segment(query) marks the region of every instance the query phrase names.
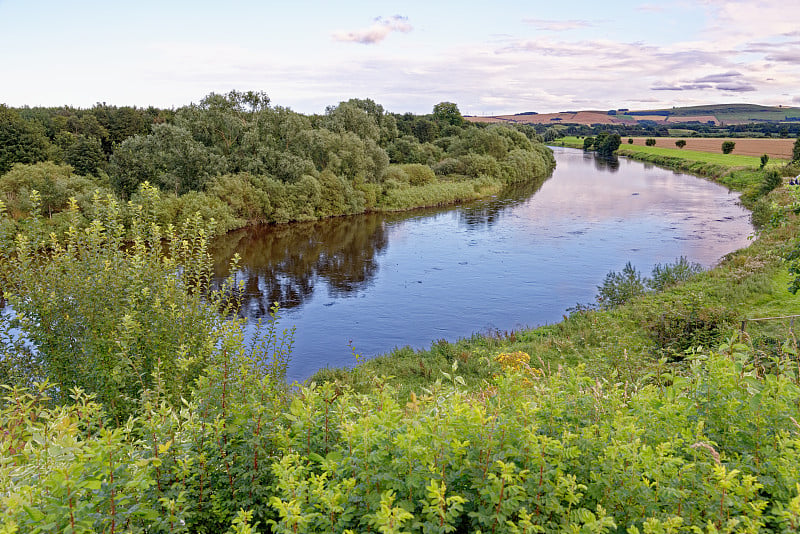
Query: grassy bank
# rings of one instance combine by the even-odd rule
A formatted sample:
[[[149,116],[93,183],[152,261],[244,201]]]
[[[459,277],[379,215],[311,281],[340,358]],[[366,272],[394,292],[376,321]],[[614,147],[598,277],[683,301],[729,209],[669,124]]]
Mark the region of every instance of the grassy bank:
[[[706,177],[743,193],[743,203],[754,212],[754,218],[763,225],[748,248],[728,254],[715,268],[659,293],[648,293],[622,306],[606,310],[589,308],[564,317],[561,323],[518,331],[479,335],[453,342],[436,341],[429,350],[417,351],[405,347],[365,362],[353,370],[323,369],[311,379],[318,382],[335,379],[360,387],[369,387],[361,377],[389,375],[402,395],[417,391],[450,370],[455,362],[466,382],[477,385],[496,371],[493,361],[502,353],[525,352],[532,357],[531,365],[547,369],[584,364],[593,376],[615,376],[634,381],[651,372],[662,357],[680,366],[685,351],[701,346],[713,348],[738,333],[744,319],[800,314],[800,299],[787,291],[789,277],[782,254],[799,230],[796,216],[789,214],[780,223],[770,224],[781,208],[796,200],[790,188],[781,186],[764,196],[762,192],[767,171],[740,165],[740,157],[735,164],[723,165],[707,153],[694,160],[695,153],[683,152],[678,157],[640,151],[631,153],[630,157]],[[788,321],[747,322],[745,334],[755,345],[767,347],[793,335]],[[785,168],[785,174],[795,173],[793,169]]]

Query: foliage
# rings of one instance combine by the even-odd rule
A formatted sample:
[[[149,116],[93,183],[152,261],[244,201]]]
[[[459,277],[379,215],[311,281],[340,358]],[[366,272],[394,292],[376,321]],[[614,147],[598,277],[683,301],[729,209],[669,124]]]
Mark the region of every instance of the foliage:
[[[793,162],[800,162],[800,136],[795,142],[793,146],[792,161]]]
[[[216,343],[214,333],[219,327],[221,318],[217,310],[227,300],[226,291],[208,291],[211,267],[207,244],[214,231],[197,215],[178,227],[162,228],[155,223],[156,192],[145,184],[140,195],[141,204],[130,206],[135,216],[127,233],[119,204],[110,196],[95,199],[96,216],[85,230],[79,227],[78,207],[73,200],[68,209],[73,222],[63,236],[47,235],[37,218],[39,205],[35,194],[28,231],[2,244],[7,256],[4,271],[4,290],[17,315],[15,321],[34,349],[41,369],[37,373],[59,387],[51,396],[55,402],[67,402],[70,389],[78,387],[94,395],[119,422],[135,410],[142,392],[151,387],[156,373],[166,381],[164,395],[174,403],[209,362]]]
[[[595,140],[593,137],[586,137],[583,142],[583,149],[586,150],[590,150],[594,144]]]
[[[734,151],[735,146],[735,142],[731,141],[724,141],[721,146],[721,151],[722,149],[723,154],[729,154]]]
[[[612,271],[607,274],[602,284],[598,288],[597,300],[600,306],[604,308],[610,308],[622,305],[643,294],[646,290],[646,281],[631,263],[627,262],[625,266],[621,272]]]
[[[745,346],[733,341],[718,352],[693,356],[684,374],[656,373],[647,382],[621,383],[591,378],[579,367],[551,373],[526,367],[501,373],[476,392],[463,387],[457,364],[425,391],[398,402],[390,385],[375,376],[375,389],[364,395],[331,383],[305,385],[289,398],[270,376],[259,375],[246,353],[219,359],[182,407],[148,401],[144,413],[117,429],[99,428],[103,408],[76,390],[70,407],[47,407],[47,386],[28,392],[10,389],[0,419],[7,432],[0,436],[6,462],[0,464],[3,528],[27,531],[47,524],[58,530],[221,532],[232,524],[240,530],[268,524],[273,532],[340,532],[373,530],[383,532],[609,532],[615,529],[691,532],[703,529],[755,532],[766,528],[788,533],[798,518],[800,447],[796,424],[800,397],[796,369],[780,358],[771,369],[760,365]],[[235,335],[225,343],[237,347]]]
[[[675,143],[676,147],[680,149],[684,148],[686,145],[686,141],[682,139],[675,141]]]
[[[36,125],[22,119],[16,111],[9,108],[4,104],[0,104],[0,175],[4,174],[16,163],[30,164],[46,160],[48,156],[49,143],[43,132]]]
[[[769,161],[769,155],[767,154],[763,154],[760,159],[760,169],[764,169]]]
[[[102,186],[99,180],[75,174],[72,167],[68,165],[59,165],[48,161],[30,165],[18,164],[0,178],[0,193],[10,213],[18,218],[27,214],[32,210],[31,195],[33,191],[38,191],[39,207],[48,218],[66,209],[70,198],[75,198],[79,205],[87,207],[97,189],[110,193],[109,189]]]
[[[653,267],[650,279],[647,282],[647,287],[653,291],[661,292],[675,285],[689,280],[704,270],[701,264],[694,262],[690,262],[686,257],[682,256],[673,263],[657,264]]]
[[[595,149],[601,156],[610,157],[619,147],[621,143],[621,136],[617,133],[612,133],[602,132],[595,138],[594,145]]]
[[[645,145],[649,147],[655,146],[656,142],[657,141],[653,138],[647,138],[645,142]]]

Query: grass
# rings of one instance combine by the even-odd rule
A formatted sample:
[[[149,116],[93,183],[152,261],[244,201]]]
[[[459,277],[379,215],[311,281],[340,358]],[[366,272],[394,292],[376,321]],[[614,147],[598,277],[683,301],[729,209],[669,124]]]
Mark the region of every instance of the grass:
[[[437,340],[428,350],[416,351],[406,347],[367,361],[353,369],[323,369],[310,379],[316,381],[337,380],[363,390],[374,387],[367,377],[390,376],[401,398],[420,391],[437,379],[453,373],[453,364],[469,386],[478,387],[500,370],[494,359],[500,354],[521,351],[531,355],[531,365],[548,370],[583,364],[591,375],[636,383],[659,365],[658,360],[665,357],[680,369],[682,365],[682,347],[712,347],[739,334],[757,350],[767,355],[781,346],[776,340],[795,339],[798,328],[791,319],[760,322],[747,322],[744,334],[740,333],[742,320],[800,314],[800,297],[788,292],[789,276],[782,255],[800,232],[800,217],[789,212],[783,224],[762,227],[749,247],[730,254],[715,268],[660,293],[648,293],[625,305],[609,310],[588,308],[574,312],[558,323],[525,330],[472,336],[452,343]],[[640,158],[656,158],[670,168],[691,169],[737,190],[747,192],[743,200],[750,209],[767,212],[760,217],[768,222],[776,206],[785,206],[800,200],[800,194],[782,186],[762,198],[756,194],[764,180],[765,172],[739,165],[742,157],[660,149],[653,153],[636,152]],[[584,140],[576,138],[562,138],[566,147]],[[794,169],[786,168],[784,174]]]
[[[682,159],[718,165],[723,165],[727,167],[754,167],[756,168],[760,166],[760,157],[731,154],[720,154],[707,152],[693,151],[675,148],[666,148],[631,145],[630,146],[624,138],[623,143],[620,147],[620,155],[628,155],[629,152],[637,152],[659,156],[674,157]],[[777,159],[771,159],[768,166],[781,166],[785,164],[785,161]]]

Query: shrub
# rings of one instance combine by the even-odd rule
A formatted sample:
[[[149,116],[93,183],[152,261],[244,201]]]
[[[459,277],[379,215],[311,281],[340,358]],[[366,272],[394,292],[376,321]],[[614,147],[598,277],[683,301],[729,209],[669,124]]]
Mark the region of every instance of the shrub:
[[[634,142],[635,141],[631,138],[628,138],[628,144],[633,144]]]
[[[675,145],[680,149],[684,148],[686,145],[686,141],[682,139],[675,141]]]
[[[602,285],[598,286],[598,293],[597,300],[600,306],[606,308],[612,308],[623,304],[645,293],[646,289],[646,281],[630,262],[628,262],[620,273],[612,271],[607,274]]]
[[[673,263],[657,264],[653,268],[651,276],[647,283],[648,288],[654,291],[658,292],[676,284],[687,281],[704,270],[701,264],[687,261],[689,260],[682,256]]]
[[[725,154],[729,154],[734,151],[735,146],[735,142],[731,141],[724,141],[721,146],[722,152]]]
[[[596,138],[592,137],[586,137],[583,142],[583,149],[586,150],[590,150],[594,144]]]
[[[656,139],[652,138],[647,138],[645,142],[646,146],[655,146],[656,144]]]

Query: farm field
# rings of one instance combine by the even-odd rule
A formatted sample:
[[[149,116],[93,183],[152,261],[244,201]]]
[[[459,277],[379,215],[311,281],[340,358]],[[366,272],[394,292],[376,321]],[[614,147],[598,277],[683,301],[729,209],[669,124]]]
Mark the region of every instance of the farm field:
[[[681,151],[695,151],[722,154],[721,146],[724,141],[732,141],[736,143],[734,151],[729,155],[752,156],[760,157],[764,153],[775,159],[791,159],[795,139],[788,138],[784,139],[770,138],[702,138],[680,137],[655,137],[656,143],[655,148],[665,148],[676,149],[675,142],[680,139],[686,140],[686,145]],[[645,146],[646,137],[632,137],[634,146]],[[628,147],[627,138],[623,138],[623,144],[620,148]]]

